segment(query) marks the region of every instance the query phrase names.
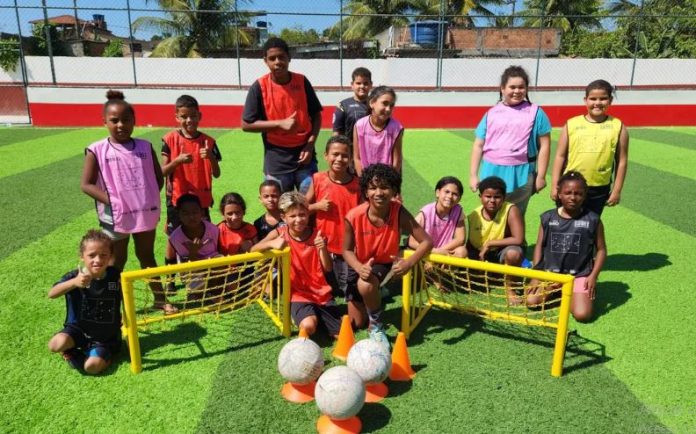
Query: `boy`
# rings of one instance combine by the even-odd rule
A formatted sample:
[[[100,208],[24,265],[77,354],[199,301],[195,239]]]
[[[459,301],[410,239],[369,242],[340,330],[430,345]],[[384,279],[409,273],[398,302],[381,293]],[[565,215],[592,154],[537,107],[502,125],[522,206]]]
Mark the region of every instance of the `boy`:
[[[311,179],[311,175],[317,171],[317,165],[314,148],[321,124],[321,115],[322,107],[310,82],[302,75],[288,71],[290,59],[288,44],[280,38],[273,37],[268,39],[264,45],[264,61],[270,72],[254,82],[250,88],[246,100],[241,124],[243,131],[261,133],[264,146],[264,174],[266,179],[276,180],[280,185],[283,192],[297,188],[302,194],[306,192]]]
[[[521,247],[524,243],[524,222],[520,211],[516,205],[505,201],[506,183],[500,178],[492,176],[482,180],[478,186],[481,205],[472,211],[467,218],[469,231],[467,239],[467,250],[469,259],[505,264],[519,267],[524,259],[524,253]],[[511,304],[519,304],[519,300],[514,290],[508,289],[507,294]]]
[[[176,120],[179,128],[164,136],[162,140],[162,159],[161,170],[167,181],[166,199],[167,211],[167,223],[165,232],[169,235],[181,224],[176,206],[179,198],[185,194],[193,194],[198,197],[206,219],[210,220],[209,208],[213,205],[212,186],[212,178],[218,178],[220,174],[219,162],[221,155],[214,139],[198,130],[198,125],[202,116],[196,99],[188,95],[182,95],[176,101]],[[165,258],[165,264],[176,264],[176,253],[168,243]]]
[[[367,167],[363,172],[360,181],[361,192],[368,201],[350,210],[345,219],[345,228],[343,257],[350,267],[347,292],[348,310],[351,320],[356,327],[364,327],[367,319],[369,323],[370,338],[388,346],[388,340],[382,326],[381,317],[383,312],[379,287],[391,275],[395,278],[402,276],[433,248],[431,238],[399,201],[393,200],[400,191],[401,183],[401,176],[393,167],[379,163]],[[419,243],[413,255],[406,259],[398,259],[400,236],[402,231],[412,236]]]
[[[111,364],[112,355],[121,349],[121,307],[122,295],[120,283],[120,270],[109,265],[113,255],[113,242],[105,232],[91,229],[82,237],[79,248],[81,264],[78,268],[67,273],[51,289],[48,294],[49,299],[65,296],[67,313],[63,329],[52,337],[48,344],[49,350],[53,352],[60,352],[71,368],[83,370],[89,374],[99,374]]]
[[[341,314],[332,297],[330,285],[326,282],[325,273],[331,272],[332,266],[326,242],[320,231],[309,226],[309,210],[305,197],[298,192],[286,192],[280,197],[279,204],[283,219],[286,225],[272,231],[261,241],[251,248],[252,252],[290,247],[291,257],[290,261],[291,303],[291,316],[298,327],[305,330],[309,336],[315,333],[319,324],[323,324],[331,337],[338,337]]]
[[[253,223],[257,233],[257,239],[262,240],[272,231],[282,224],[281,212],[277,205],[281,194],[281,186],[277,181],[271,180],[266,180],[260,184],[259,191],[259,199],[265,209],[265,213],[257,219]]]
[[[316,213],[316,225],[319,230],[328,237],[328,248],[333,260],[333,274],[336,279],[334,283],[341,295],[346,296],[348,267],[342,256],[343,250],[344,220],[348,212],[360,203],[360,189],[358,179],[348,171],[351,153],[349,139],[342,135],[331,136],[327,142],[324,157],[328,164],[329,169],[324,172],[319,172],[314,174],[306,196],[310,212]]]
[[[369,113],[368,100],[368,95],[372,86],[371,73],[367,68],[359,67],[352,72],[351,88],[353,92],[353,96],[345,99],[338,103],[333,116],[333,135],[345,135],[353,144],[353,131],[356,121]]]

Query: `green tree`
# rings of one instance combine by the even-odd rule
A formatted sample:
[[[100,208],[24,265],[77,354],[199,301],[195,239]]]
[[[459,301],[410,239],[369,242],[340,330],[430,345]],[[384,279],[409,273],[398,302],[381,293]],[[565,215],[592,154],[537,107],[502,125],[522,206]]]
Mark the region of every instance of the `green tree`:
[[[52,55],[57,56],[63,56],[67,55],[65,48],[59,41],[58,33],[55,25],[48,23],[47,24],[41,23],[36,23],[32,29],[32,35],[33,35],[31,47],[31,54],[41,56],[49,56],[48,47],[48,43],[46,37],[46,28],[48,28],[48,32],[51,43],[51,47]]]
[[[102,52],[102,57],[123,57],[123,44],[121,40],[115,39],[110,40],[103,53]]]
[[[415,13],[424,6],[423,0],[350,0],[344,7],[345,18],[343,22],[344,39],[348,40],[359,39],[369,39],[392,26],[403,26],[409,24],[409,18],[404,15]],[[339,23],[337,23],[330,35],[337,35]]]
[[[523,21],[525,26],[532,27],[549,27],[560,28],[565,32],[574,30],[580,28],[601,28],[601,23],[599,19],[601,4],[601,0],[525,0],[524,5],[525,9],[520,14],[526,16]]]
[[[7,38],[9,39],[0,40],[0,69],[10,72],[15,72],[20,57],[19,44],[18,40],[15,38]]]
[[[279,37],[283,39],[290,45],[295,45],[308,44],[315,43],[320,41],[320,36],[315,29],[304,30],[301,26],[297,26],[292,28],[284,28],[280,33]]]
[[[441,13],[445,16],[445,20],[454,25],[462,25],[473,28],[475,24],[472,15],[477,16],[483,16],[493,18],[496,14],[492,7],[500,6],[508,3],[504,0],[491,0],[482,2],[470,0],[423,0],[421,4],[416,6],[419,13],[425,17],[422,19],[438,19]],[[444,1],[444,10],[441,12],[441,2]]]
[[[234,47],[238,39],[240,45],[250,45],[252,41],[250,35],[242,30],[235,28],[235,23],[239,24],[247,18],[243,14],[234,13],[235,0],[158,0],[157,2],[162,9],[168,10],[167,17],[138,17],[133,24],[134,31],[147,29],[172,36],[164,38],[155,48],[152,53],[152,57],[204,57],[207,51]]]

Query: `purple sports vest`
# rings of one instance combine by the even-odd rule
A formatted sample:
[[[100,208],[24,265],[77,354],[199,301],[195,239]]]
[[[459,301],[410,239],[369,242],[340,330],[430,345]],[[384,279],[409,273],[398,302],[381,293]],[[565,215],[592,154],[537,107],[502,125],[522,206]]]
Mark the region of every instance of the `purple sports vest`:
[[[133,146],[132,151],[120,144],[111,143],[108,138],[90,145],[87,150],[95,155],[97,161],[99,173],[97,185],[107,193],[110,201],[110,207],[96,200],[97,210],[100,221],[105,222],[113,221],[114,231],[124,233],[137,233],[155,229],[160,218],[160,200],[159,189],[155,175],[151,144],[145,140],[134,139],[128,144]]]
[[[443,246],[453,239],[455,230],[462,213],[462,207],[458,204],[453,207],[448,216],[444,219],[438,216],[436,210],[436,201],[424,206],[421,210],[424,216],[424,229],[432,238],[434,248],[439,248]]]
[[[508,106],[502,103],[498,103],[488,111],[487,116],[486,138],[483,148],[483,157],[486,161],[499,165],[510,166],[528,163],[528,144],[538,110],[538,106],[525,101],[515,106]]]
[[[391,117],[382,131],[377,131],[371,126],[368,115],[356,121],[356,127],[361,165],[365,168],[371,164],[380,163],[392,165],[392,151],[395,143],[403,128],[400,122]]]

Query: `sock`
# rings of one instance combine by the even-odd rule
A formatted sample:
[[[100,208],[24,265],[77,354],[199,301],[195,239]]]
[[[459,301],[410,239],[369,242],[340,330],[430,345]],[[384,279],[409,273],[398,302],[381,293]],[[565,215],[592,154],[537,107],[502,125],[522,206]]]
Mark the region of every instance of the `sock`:
[[[381,307],[376,310],[371,311],[369,310],[367,311],[369,319],[369,329],[380,328],[382,328],[381,316],[383,312],[383,308]]]

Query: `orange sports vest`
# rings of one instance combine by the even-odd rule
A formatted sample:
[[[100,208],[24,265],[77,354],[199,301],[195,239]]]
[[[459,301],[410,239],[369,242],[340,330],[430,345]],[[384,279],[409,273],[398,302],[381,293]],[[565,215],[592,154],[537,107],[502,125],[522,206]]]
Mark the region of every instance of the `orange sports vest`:
[[[172,193],[172,202],[174,206],[181,195],[190,193],[197,195],[203,208],[208,208],[213,204],[212,187],[212,166],[209,160],[203,160],[200,156],[200,148],[206,147],[211,153],[215,143],[214,139],[202,133],[195,139],[186,138],[177,131],[171,131],[163,137],[163,141],[170,147],[170,162],[175,159],[182,153],[188,153],[192,155],[191,163],[182,164],[176,167],[169,177]]]
[[[327,196],[332,203],[329,211],[316,211],[316,220],[317,228],[321,230],[322,234],[328,238],[328,251],[335,254],[342,254],[343,249],[344,227],[344,220],[349,211],[353,208],[357,206],[360,200],[360,189],[357,177],[353,177],[347,184],[339,184],[332,181],[329,176],[328,172],[318,172],[313,175],[313,185],[315,202],[319,202]]]
[[[245,222],[239,230],[233,230],[228,228],[224,220],[218,224],[219,232],[219,248],[222,254],[229,255],[234,255],[238,253],[242,243],[247,240],[253,240],[257,233],[257,229],[252,225]]]
[[[325,278],[318,251],[314,244],[314,240],[318,234],[315,228],[307,239],[300,241],[294,239],[289,233],[287,226],[284,226],[277,229],[280,235],[287,241],[291,253],[290,266],[291,302],[304,302],[325,305],[332,299],[331,288]]]
[[[270,74],[266,74],[258,80],[260,86],[265,113],[268,120],[278,120],[285,119],[295,113],[296,125],[292,130],[286,131],[275,129],[266,133],[266,138],[269,143],[282,147],[296,147],[306,144],[312,130],[312,122],[309,114],[305,86],[305,78],[302,74],[291,73],[289,82],[283,85],[273,82]]]
[[[377,227],[369,220],[368,215],[369,202],[366,202],[352,209],[345,218],[351,225],[353,229],[355,244],[355,254],[360,262],[367,262],[370,258],[374,258],[374,263],[386,264],[394,262],[394,257],[399,255],[400,227],[399,219],[401,208],[401,203],[393,200],[390,204],[390,211],[388,219],[383,226]]]

